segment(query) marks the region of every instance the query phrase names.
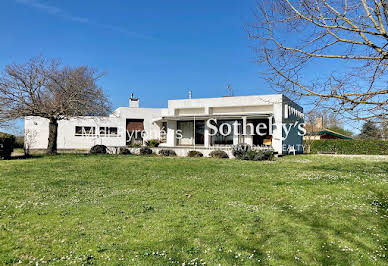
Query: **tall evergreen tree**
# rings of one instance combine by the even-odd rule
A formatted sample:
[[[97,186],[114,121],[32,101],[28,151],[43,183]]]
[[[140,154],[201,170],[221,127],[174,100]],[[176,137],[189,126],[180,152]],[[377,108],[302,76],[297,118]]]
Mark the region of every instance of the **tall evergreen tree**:
[[[366,121],[363,125],[361,132],[359,136],[360,138],[365,139],[377,139],[381,138],[381,132],[377,126],[371,121]]]

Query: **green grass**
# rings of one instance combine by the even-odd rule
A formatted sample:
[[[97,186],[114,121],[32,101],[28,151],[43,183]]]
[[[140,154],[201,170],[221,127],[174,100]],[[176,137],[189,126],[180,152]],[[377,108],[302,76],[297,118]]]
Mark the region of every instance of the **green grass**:
[[[236,264],[252,265],[260,263],[273,265],[296,264],[336,264],[347,265],[388,264],[388,159],[343,158],[324,156],[290,156],[270,162],[258,162],[201,158],[168,158],[156,157],[62,155],[22,160],[0,161],[0,264],[15,263],[37,263],[68,264],[73,263],[118,264],[221,264],[225,265]]]

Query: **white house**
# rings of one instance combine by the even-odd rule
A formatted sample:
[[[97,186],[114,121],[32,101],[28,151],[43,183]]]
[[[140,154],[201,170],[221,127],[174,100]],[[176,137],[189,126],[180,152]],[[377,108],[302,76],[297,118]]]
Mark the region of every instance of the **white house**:
[[[93,145],[101,144],[111,147],[123,147],[137,142],[142,144],[149,139],[158,139],[162,141],[160,148],[174,149],[178,155],[186,155],[187,151],[195,149],[201,151],[206,155],[213,149],[223,149],[228,150],[232,145],[243,143],[263,147],[271,147],[279,154],[285,154],[291,145],[299,152],[303,151],[301,134],[299,125],[305,121],[302,107],[281,94],[261,95],[211,98],[168,100],[168,108],[139,108],[139,99],[131,97],[129,101],[129,107],[121,107],[117,109],[108,117],[76,117],[65,120],[60,120],[58,124],[58,141],[57,145],[59,150],[89,150]],[[25,143],[32,149],[46,149],[48,142],[49,121],[43,118],[35,117],[25,117]],[[215,128],[220,129],[216,135]],[[260,136],[256,129],[260,128]]]

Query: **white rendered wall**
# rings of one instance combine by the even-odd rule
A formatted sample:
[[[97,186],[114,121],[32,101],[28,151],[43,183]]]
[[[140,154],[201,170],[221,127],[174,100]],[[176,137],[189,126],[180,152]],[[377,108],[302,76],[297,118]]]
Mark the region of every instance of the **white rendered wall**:
[[[48,144],[49,126],[49,120],[47,119],[42,118],[38,117],[25,117],[25,136],[24,141],[26,146],[27,144],[30,149],[47,149]]]
[[[58,126],[57,149],[88,149],[97,144],[102,144],[108,146],[125,146],[125,120],[120,118],[98,117],[82,117],[80,118],[71,118],[67,120],[62,120],[58,121]],[[49,121],[50,120],[38,117],[25,117],[25,142],[28,142],[30,149],[46,149],[48,144]],[[95,127],[96,131],[95,136],[75,136],[75,126],[86,126]],[[118,136],[111,136],[107,137],[99,135],[99,127],[118,127]]]
[[[120,107],[110,117],[83,117],[71,118],[67,120],[62,120],[58,121],[58,136],[57,149],[88,149],[97,144],[102,144],[108,146],[126,146],[126,119],[144,119],[144,129],[147,133],[143,139],[160,138],[160,128],[153,120],[161,117],[162,113],[167,109],[147,108],[136,108]],[[25,141],[30,142],[30,149],[46,149],[48,144],[49,120],[38,117],[25,117]],[[96,136],[75,136],[75,126],[94,126],[96,129]],[[118,127],[118,136],[99,136],[99,127]]]

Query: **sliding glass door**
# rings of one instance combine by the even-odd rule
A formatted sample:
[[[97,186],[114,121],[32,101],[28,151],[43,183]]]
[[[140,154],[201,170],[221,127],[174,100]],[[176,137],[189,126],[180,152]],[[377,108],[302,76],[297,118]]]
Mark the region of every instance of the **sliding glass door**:
[[[177,130],[179,130],[182,137],[181,138],[177,140],[178,145],[189,146],[196,144],[194,145],[204,145],[204,131],[205,125],[204,121],[200,120],[198,121],[177,121]]]

